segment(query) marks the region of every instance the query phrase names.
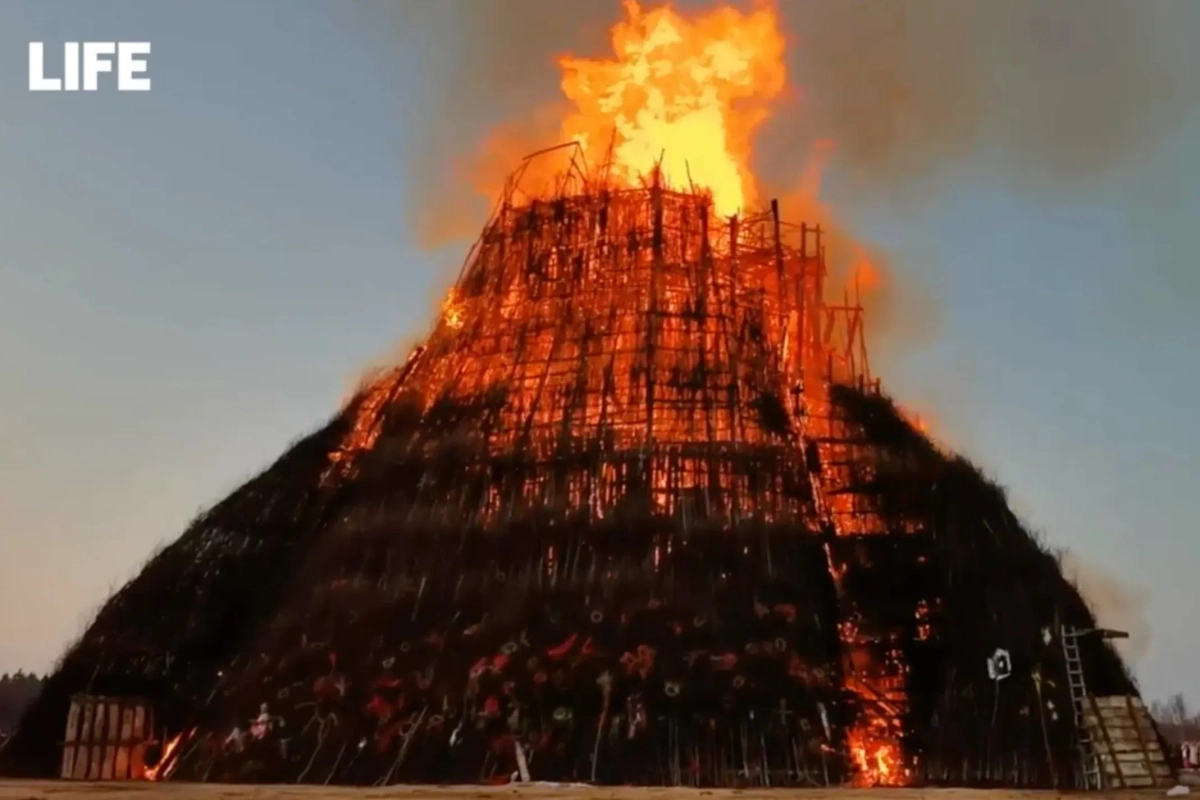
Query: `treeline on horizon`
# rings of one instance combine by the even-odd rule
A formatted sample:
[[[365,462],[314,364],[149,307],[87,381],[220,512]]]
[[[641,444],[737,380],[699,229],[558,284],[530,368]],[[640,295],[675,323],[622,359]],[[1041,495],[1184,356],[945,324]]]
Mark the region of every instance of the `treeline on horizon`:
[[[1156,701],[1151,704],[1149,709],[1163,736],[1169,743],[1178,745],[1183,742],[1200,740],[1200,710],[1190,707],[1183,695],[1177,692],[1164,702]]]
[[[16,728],[22,713],[33,701],[41,690],[44,678],[32,673],[26,673],[20,670],[14,674],[6,673],[0,676],[0,740],[7,734],[11,734]]]

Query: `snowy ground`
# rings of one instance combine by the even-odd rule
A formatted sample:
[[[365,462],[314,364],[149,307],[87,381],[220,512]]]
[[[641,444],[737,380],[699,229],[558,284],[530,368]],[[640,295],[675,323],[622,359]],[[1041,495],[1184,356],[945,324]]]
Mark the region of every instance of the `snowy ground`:
[[[807,800],[1053,800],[1063,795],[1053,792],[938,789],[891,789],[869,790],[835,789],[802,791],[792,790],[687,790],[663,788],[623,788],[543,785],[533,784],[521,787],[419,787],[397,786],[384,789],[355,789],[340,787],[312,787],[199,784],[99,783],[26,781],[0,781],[0,800],[174,800],[295,800],[323,798],[330,800],[366,800],[370,798],[412,798],[416,800],[667,800],[781,800],[788,798]],[[1152,791],[1088,793],[1089,800],[1145,800],[1166,796],[1163,790]],[[1192,796],[1200,800],[1200,793],[1193,791]]]

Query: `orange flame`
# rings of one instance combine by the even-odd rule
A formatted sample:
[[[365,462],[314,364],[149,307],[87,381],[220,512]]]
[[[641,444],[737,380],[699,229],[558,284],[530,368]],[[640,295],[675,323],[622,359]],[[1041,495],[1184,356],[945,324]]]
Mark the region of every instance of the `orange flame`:
[[[611,142],[611,177],[635,187],[660,164],[665,182],[680,190],[691,185],[711,191],[716,213],[726,216],[736,213],[754,200],[754,179],[749,167],[753,132],[767,115],[766,103],[785,88],[784,43],[773,8],[765,6],[747,15],[733,8],[719,8],[689,21],[667,6],[644,12],[636,0],[626,0],[627,19],[612,27],[613,59],[560,58],[563,92],[577,107],[563,122],[564,137],[603,158]]]
[[[167,742],[163,748],[160,759],[155,766],[145,768],[145,779],[149,781],[165,780],[175,768],[177,751],[184,740],[189,738],[194,734],[195,728],[190,731],[182,732],[176,735]]]
[[[902,407],[898,407],[901,417],[917,431],[920,433],[928,435],[930,431],[928,420],[921,413]]]
[[[458,329],[464,324],[463,309],[457,298],[457,292],[452,288],[447,294],[442,306],[442,314],[441,318],[445,325],[452,329]]]
[[[856,783],[865,786],[901,786],[907,782],[907,777],[901,763],[898,747],[892,738],[886,734],[879,736],[875,735],[870,728],[854,728],[847,732],[847,741],[853,764],[858,772]]]

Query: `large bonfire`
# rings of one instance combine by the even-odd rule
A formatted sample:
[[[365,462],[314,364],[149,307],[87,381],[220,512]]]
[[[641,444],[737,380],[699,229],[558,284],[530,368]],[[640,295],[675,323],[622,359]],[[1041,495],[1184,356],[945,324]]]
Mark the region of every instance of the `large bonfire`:
[[[5,755],[9,771],[53,775],[69,696],[78,691],[151,698],[170,742],[153,778],[361,783],[527,779],[698,785],[977,783],[1077,786],[1077,743],[1057,632],[1066,624],[1095,627],[1084,602],[1007,508],[1002,492],[916,430],[871,380],[856,297],[827,302],[823,230],[781,221],[777,205],[761,202],[749,161],[754,131],[785,84],[782,36],[769,6],[747,13],[725,8],[691,19],[629,3],[609,60],[562,58],[563,90],[576,109],[562,123],[567,146],[524,162],[507,185],[427,338],[402,364],[378,376],[329,422],[200,518],[103,607],[92,627],[68,653]],[[1083,653],[1093,693],[1133,693],[1120,659],[1098,642]],[[1001,688],[984,667],[997,646],[1011,653],[1014,677]]]

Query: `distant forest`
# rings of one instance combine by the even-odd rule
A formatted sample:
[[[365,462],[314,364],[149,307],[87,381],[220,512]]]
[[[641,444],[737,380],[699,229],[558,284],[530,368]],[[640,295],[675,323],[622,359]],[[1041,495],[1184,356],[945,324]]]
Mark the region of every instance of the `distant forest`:
[[[19,671],[14,674],[5,674],[0,677],[0,742],[14,731],[20,718],[21,713],[37,696],[41,689],[43,680],[38,676]]]
[[[1155,702],[1151,704],[1150,711],[1167,741],[1173,744],[1179,744],[1185,741],[1200,741],[1200,711],[1190,708],[1182,694],[1175,694],[1165,702]]]

